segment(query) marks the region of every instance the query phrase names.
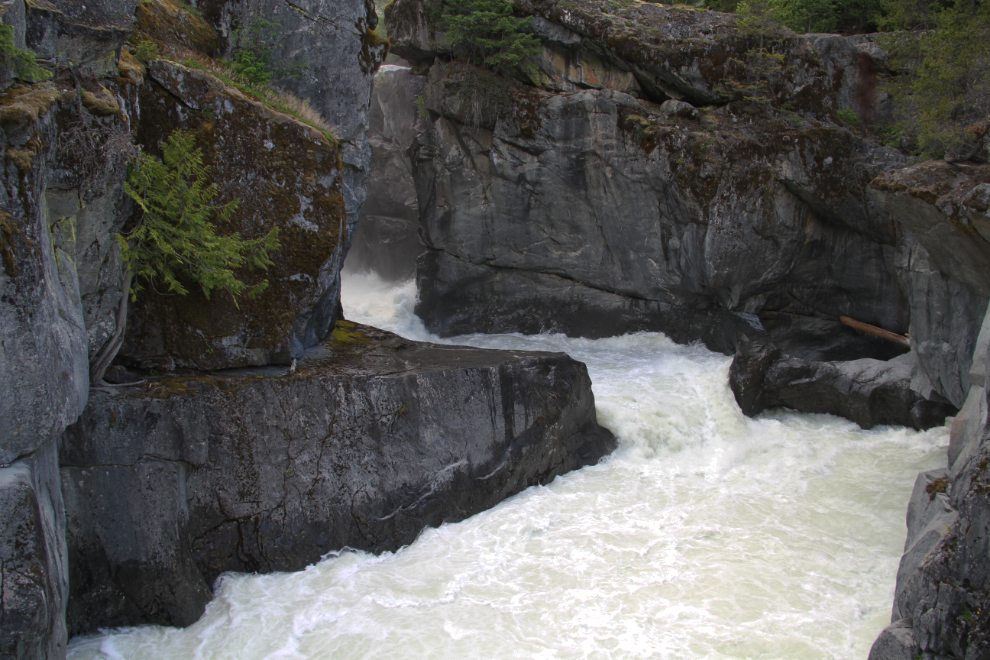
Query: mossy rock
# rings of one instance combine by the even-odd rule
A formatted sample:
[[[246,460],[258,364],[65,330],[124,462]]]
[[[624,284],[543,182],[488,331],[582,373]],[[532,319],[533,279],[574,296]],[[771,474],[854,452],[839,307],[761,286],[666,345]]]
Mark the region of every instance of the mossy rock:
[[[214,292],[209,300],[194,286],[187,296],[157,294],[150,287],[138,295],[129,323],[127,339],[121,355],[140,367],[163,369],[182,367],[206,370],[289,362],[300,347],[319,340],[329,329],[339,290],[335,275],[342,265],[346,220],[339,150],[322,132],[250,98],[207,73],[160,59],[151,66],[148,82],[142,87],[139,141],[151,153],[157,153],[160,142],[178,128],[192,133],[220,190],[215,204],[241,201],[229,224],[217,228],[221,232],[237,232],[248,240],[262,236],[274,226],[280,228],[280,247],[270,255],[274,263],[267,271],[241,270],[236,275],[250,287],[268,279],[269,289],[255,299],[235,299],[225,292]]]
[[[135,11],[135,30],[129,42],[133,47],[145,40],[149,40],[158,46],[161,55],[175,59],[182,59],[198,53],[213,58],[220,54],[221,42],[217,32],[205,22],[198,12],[175,0],[141,0]]]

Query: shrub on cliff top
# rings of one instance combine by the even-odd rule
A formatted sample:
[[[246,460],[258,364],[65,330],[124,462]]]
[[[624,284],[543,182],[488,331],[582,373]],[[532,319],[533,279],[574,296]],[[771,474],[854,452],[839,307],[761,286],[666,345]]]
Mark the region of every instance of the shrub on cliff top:
[[[538,37],[523,31],[531,21],[531,17],[518,18],[513,15],[512,3],[507,0],[444,0],[442,18],[446,31],[447,43],[453,50],[455,56],[469,59],[478,65],[496,69],[502,66],[512,69],[524,68],[524,59],[541,51]]]

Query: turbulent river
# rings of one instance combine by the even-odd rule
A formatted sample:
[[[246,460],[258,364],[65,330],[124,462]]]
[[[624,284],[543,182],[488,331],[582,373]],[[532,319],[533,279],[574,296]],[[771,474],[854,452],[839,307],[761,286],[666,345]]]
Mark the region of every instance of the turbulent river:
[[[945,465],[946,428],[921,433],[899,428],[861,429],[836,417],[779,412],[748,420],[738,409],[726,382],[730,359],[697,346],[677,346],[661,334],[644,333],[602,340],[573,339],[562,336],[472,335],[442,341],[428,334],[413,313],[415,284],[388,285],[372,274],[346,277],[343,302],[346,317],[415,339],[498,348],[564,351],[589,365],[600,422],[620,437],[619,449],[603,463],[560,477],[546,487],[533,487],[463,522],[425,531],[413,544],[393,554],[335,553],[298,574],[224,575],[201,621],[185,629],[139,626],[72,640],[70,659],[203,659],[618,658],[825,658],[865,660],[873,640],[889,620],[896,571],[905,536],[906,503],[917,471]]]

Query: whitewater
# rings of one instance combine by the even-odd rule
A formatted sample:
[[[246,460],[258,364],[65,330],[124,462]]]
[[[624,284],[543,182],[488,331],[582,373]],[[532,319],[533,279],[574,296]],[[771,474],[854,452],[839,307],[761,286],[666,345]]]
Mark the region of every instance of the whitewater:
[[[948,427],[921,432],[887,426],[867,431],[836,417],[779,411],[749,420],[738,410],[726,380],[731,359],[696,345],[676,345],[660,333],[640,333],[598,341],[557,335],[471,335],[442,340],[429,334],[414,314],[415,283],[389,284],[372,273],[348,274],[343,283],[345,317],[417,340],[495,348],[562,351],[588,364],[600,422],[619,437],[619,448],[604,461],[527,490],[466,521],[426,530],[411,546],[378,556],[362,552],[335,552],[302,572],[265,575],[225,574],[215,586],[215,596],[200,621],[185,629],[148,626],[111,630],[70,641],[69,659],[358,659],[463,658],[592,659],[655,658],[863,659],[889,619],[896,571],[904,541],[906,504],[917,472],[945,465]]]

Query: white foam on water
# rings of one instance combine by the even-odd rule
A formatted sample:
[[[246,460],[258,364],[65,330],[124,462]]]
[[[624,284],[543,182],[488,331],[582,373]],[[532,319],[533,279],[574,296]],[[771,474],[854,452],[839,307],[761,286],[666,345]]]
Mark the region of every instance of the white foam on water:
[[[946,427],[921,433],[899,428],[862,429],[832,416],[778,412],[750,420],[741,414],[726,383],[730,359],[697,346],[679,346],[655,332],[598,340],[572,339],[564,336],[476,335],[445,340],[430,336],[413,313],[415,284],[389,285],[370,273],[345,278],[343,304],[347,318],[386,329],[413,339],[499,348],[564,351],[589,365],[600,421],[619,436],[620,448],[601,464],[564,475],[545,487],[534,487],[466,521],[427,530],[406,549],[378,556],[356,551],[336,554],[304,571],[288,574],[223,576],[202,620],[186,629],[138,627],[72,640],[68,655],[74,660],[102,658],[151,659],[399,658],[670,659],[716,658],[865,659],[874,638],[889,621],[895,574],[905,536],[905,507],[916,472],[945,464]]]

